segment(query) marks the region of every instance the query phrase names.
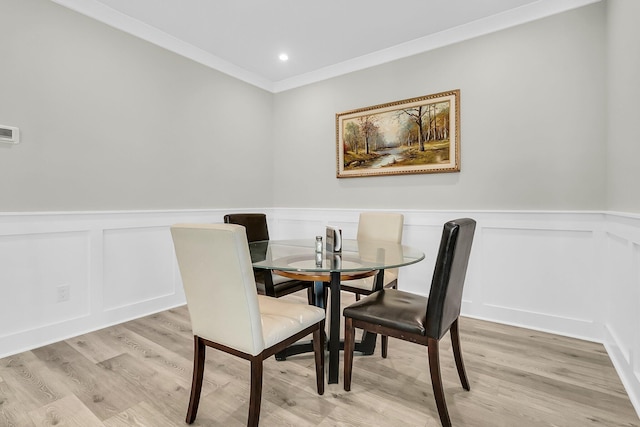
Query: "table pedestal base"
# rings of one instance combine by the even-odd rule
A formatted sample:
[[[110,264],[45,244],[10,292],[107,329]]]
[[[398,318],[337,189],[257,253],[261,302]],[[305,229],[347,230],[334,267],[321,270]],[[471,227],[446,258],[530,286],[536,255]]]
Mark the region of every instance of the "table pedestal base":
[[[298,342],[288,347],[275,355],[276,360],[280,361],[284,361],[287,357],[305,353],[313,353],[313,346],[311,341],[306,342]],[[377,338],[377,334],[373,334],[365,331],[362,340],[355,342],[355,351],[363,354],[361,355],[372,355],[375,350]],[[344,350],[344,341],[340,339],[339,348],[340,350]]]
[[[303,273],[284,271],[279,271],[275,273],[299,280],[314,281],[314,305],[326,309],[327,291],[324,282],[330,281],[331,310],[329,312],[329,319],[330,331],[327,346],[329,353],[328,363],[329,367],[328,374],[328,384],[338,383],[339,363],[339,351],[344,349],[344,342],[339,339],[340,333],[340,284],[342,280],[351,280],[376,275],[375,289],[381,289],[384,276],[384,270],[370,270],[372,271],[347,273],[336,271],[330,272],[329,276],[322,274]],[[376,334],[364,332],[362,340],[355,343],[355,350],[365,355],[373,354],[376,344]],[[276,359],[281,361],[290,356],[313,351],[312,342],[294,344],[276,355]]]

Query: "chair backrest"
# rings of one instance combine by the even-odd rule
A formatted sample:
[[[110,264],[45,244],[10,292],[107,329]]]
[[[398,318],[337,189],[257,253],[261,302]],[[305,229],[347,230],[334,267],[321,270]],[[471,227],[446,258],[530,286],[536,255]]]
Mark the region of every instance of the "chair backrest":
[[[249,243],[257,241],[269,240],[269,235],[266,217],[266,215],[261,213],[238,213],[234,214],[228,214],[224,216],[224,222],[230,224],[238,224],[244,226],[246,229],[247,239]]]
[[[253,274],[247,239],[244,227],[232,224],[178,224],[170,227],[191,319],[193,334],[198,336],[249,354],[258,355],[264,348],[264,342],[256,286]]]
[[[402,214],[378,212],[362,212],[359,217],[357,236],[357,240],[379,240],[397,243],[402,243],[403,223],[404,218]]]
[[[400,244],[402,240],[404,216],[402,214],[381,212],[362,212],[359,217],[357,236],[357,240],[378,240]],[[398,268],[385,270],[397,276],[398,274]]]
[[[440,339],[449,329],[451,325],[459,316],[461,307],[463,289],[476,223],[473,219],[465,218],[447,222],[444,226],[440,245],[435,267],[428,301],[426,317],[426,335],[431,338]]]

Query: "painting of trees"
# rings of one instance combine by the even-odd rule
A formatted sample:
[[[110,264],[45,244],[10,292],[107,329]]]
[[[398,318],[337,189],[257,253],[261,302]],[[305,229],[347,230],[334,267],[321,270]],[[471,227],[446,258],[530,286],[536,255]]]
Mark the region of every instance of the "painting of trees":
[[[350,149],[357,154],[358,152],[358,141],[360,138],[360,130],[358,126],[353,122],[348,122],[345,127],[344,136],[344,140],[346,149]]]
[[[338,142],[338,177],[410,173],[447,172],[459,170],[459,90],[350,111],[336,115],[336,126]]]
[[[377,120],[375,116],[371,115],[363,115],[357,119],[357,120],[361,135],[363,136],[363,143],[365,151],[365,154],[370,154],[371,150],[371,146],[377,139],[378,131]]]
[[[401,120],[402,116],[407,116],[411,123],[411,126],[417,133],[415,140],[419,143],[419,151],[425,151],[425,142],[441,140],[446,140],[448,136],[448,128],[449,122],[448,117],[450,109],[449,102],[444,102],[415,106],[417,107],[402,109],[398,111],[398,119]]]

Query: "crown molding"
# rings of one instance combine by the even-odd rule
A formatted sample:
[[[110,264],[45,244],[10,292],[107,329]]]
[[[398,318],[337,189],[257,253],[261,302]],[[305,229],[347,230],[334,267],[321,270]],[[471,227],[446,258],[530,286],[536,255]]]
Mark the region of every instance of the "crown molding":
[[[96,0],[50,0],[55,3],[129,34],[144,40],[199,63],[245,82],[273,93],[274,83],[256,74],[235,65],[204,50],[183,41],[156,28],[113,9]]]
[[[601,1],[602,0],[542,0],[450,29],[352,59],[308,73],[275,82],[273,92],[280,92],[372,67],[464,41],[523,24]]]
[[[278,81],[271,81],[255,73],[248,71],[210,53],[174,37],[160,30],[106,6],[97,0],[50,0],[58,4],[118,29],[240,80],[270,92],[276,93],[292,89],[386,63],[442,47],[488,34],[598,2],[602,0],[541,0],[485,18],[398,45],[300,75]]]

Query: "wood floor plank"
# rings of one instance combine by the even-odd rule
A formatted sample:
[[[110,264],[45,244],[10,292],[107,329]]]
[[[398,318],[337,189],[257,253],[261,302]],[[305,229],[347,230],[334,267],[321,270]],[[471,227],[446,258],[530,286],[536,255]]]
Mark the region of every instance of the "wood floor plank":
[[[104,425],[97,416],[74,395],[70,395],[30,412],[29,415],[37,426],[58,426],[73,427],[101,427]]]
[[[13,391],[4,380],[0,379],[0,426],[11,427],[16,427],[20,426],[31,427],[34,425],[21,401],[18,399]]]
[[[140,322],[135,321],[127,323],[126,328],[131,331],[176,354],[178,354],[187,360],[191,359],[193,354],[193,340],[189,329],[189,335],[177,334],[166,326],[168,323],[162,322],[163,317],[155,315],[150,321]]]
[[[323,399],[318,399],[315,377],[315,368],[313,362],[313,357],[305,356],[299,357],[307,359],[309,363],[288,363],[284,364],[271,359],[265,361],[263,400],[270,402],[279,408],[290,414],[298,426],[302,422],[298,419],[304,420],[312,425],[318,425],[325,417],[327,411],[331,409],[329,404]]]
[[[614,368],[605,352],[603,346],[592,343],[586,343],[570,338],[560,344],[544,339],[547,334],[535,333],[540,340],[535,340],[536,348],[530,348],[529,344],[532,338],[522,339],[503,334],[496,336],[484,336],[479,343],[477,339],[479,334],[473,334],[471,339],[468,334],[463,340],[465,354],[476,355],[483,357],[489,357],[498,362],[498,366],[508,366],[520,369],[536,375],[559,379],[563,382],[576,384],[624,397],[626,393],[620,381],[610,385],[609,377],[617,376]],[[519,357],[513,357],[514,353],[524,351]]]
[[[129,354],[123,354],[112,359],[106,360],[100,364],[103,368],[122,378],[127,382],[126,388],[135,390],[143,403],[148,407],[154,408],[157,413],[174,420],[183,418],[186,413],[190,390],[181,385],[178,381],[161,373],[148,363]]]
[[[139,335],[126,328],[126,324],[123,324],[95,332],[102,336],[105,341],[109,342],[116,348],[123,352],[126,352],[150,364],[163,374],[179,382],[182,386],[186,388],[190,387],[192,372],[192,360],[182,357]]]
[[[191,382],[193,341],[187,307],[180,307],[0,360],[0,427],[54,425],[184,427]],[[475,319],[462,318],[460,324],[462,351],[471,387],[469,393],[461,387],[448,336],[441,342],[441,368],[445,395],[453,425],[467,427],[640,427],[640,421],[602,345]],[[339,384],[326,384],[323,397],[316,394],[313,357],[299,354],[279,363],[273,357],[265,361],[261,418],[260,426],[331,427],[440,426],[429,374],[426,348],[390,338],[388,359],[382,359],[378,348],[373,356],[356,355],[353,368],[352,392],[344,392],[341,371]],[[248,362],[208,348],[200,407],[194,426],[223,427],[245,426],[247,422],[250,378]],[[306,296],[300,293],[286,298],[305,302]],[[345,293],[342,300],[345,305],[353,301],[353,295]]]
[[[99,334],[89,333],[64,341],[72,347],[86,358],[94,363],[99,363],[107,359],[113,358],[122,353],[116,349],[107,342],[105,342]]]
[[[9,389],[14,397],[26,411],[36,409],[44,405],[55,401],[72,393],[67,388],[57,382],[55,375],[31,352],[26,352],[0,359],[0,374],[3,378],[6,385]]]
[[[33,350],[34,354],[45,363],[49,370],[57,375],[57,382],[65,386],[101,420],[108,418],[124,410],[132,404],[139,402],[140,397],[136,390],[126,387],[127,383],[119,376],[115,375],[83,357],[73,348],[63,341]]]
[[[167,418],[156,410],[157,409],[146,402],[142,402],[115,416],[104,421],[104,427],[138,427],[161,426],[169,426],[175,423],[171,419]]]

